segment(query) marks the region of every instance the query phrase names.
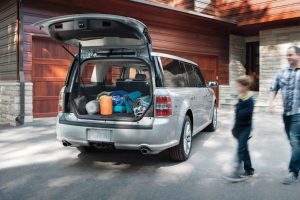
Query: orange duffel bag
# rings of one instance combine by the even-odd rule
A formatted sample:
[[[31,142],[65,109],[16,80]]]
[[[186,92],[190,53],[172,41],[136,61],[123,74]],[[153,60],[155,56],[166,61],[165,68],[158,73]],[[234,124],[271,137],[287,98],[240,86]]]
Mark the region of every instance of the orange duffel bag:
[[[113,107],[112,96],[108,96],[104,95],[100,97],[100,114],[103,115],[111,115],[113,112]]]

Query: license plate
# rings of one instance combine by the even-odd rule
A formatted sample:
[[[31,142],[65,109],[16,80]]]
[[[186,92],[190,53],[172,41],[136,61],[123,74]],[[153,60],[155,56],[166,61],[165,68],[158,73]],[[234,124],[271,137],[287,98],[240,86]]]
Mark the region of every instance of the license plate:
[[[87,132],[87,140],[89,141],[106,142],[111,142],[111,132],[113,131],[109,130],[104,130],[92,129],[88,129]]]

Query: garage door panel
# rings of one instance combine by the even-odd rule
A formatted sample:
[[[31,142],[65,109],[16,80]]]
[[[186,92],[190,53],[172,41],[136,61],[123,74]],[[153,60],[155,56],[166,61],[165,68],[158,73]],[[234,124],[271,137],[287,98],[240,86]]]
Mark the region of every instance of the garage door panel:
[[[48,99],[46,98],[42,100],[34,100],[34,104],[35,102],[37,106],[36,108],[38,108],[36,110],[34,109],[36,112],[37,113],[44,113],[53,112],[57,110],[58,102],[58,98],[55,96],[53,99],[51,98]]]
[[[38,100],[34,100],[34,105],[36,105],[33,109],[34,115],[33,113],[33,117],[53,117],[57,115],[57,110],[58,100],[56,95],[55,98],[56,99],[50,99]]]
[[[34,99],[37,99],[42,96],[56,96],[58,97],[60,90],[64,85],[64,81],[60,82],[55,81],[53,82],[48,81],[46,82],[36,82],[38,81],[34,82],[33,90],[34,92]]]
[[[52,59],[66,59],[70,60],[72,58],[70,54],[64,50],[62,46],[56,42],[48,38],[45,38],[37,37],[33,39],[34,44],[33,53],[33,58]],[[67,48],[72,52],[76,52],[77,49],[74,47],[66,45]]]
[[[49,117],[56,116],[57,112],[58,96],[61,89],[64,85],[65,80],[72,58],[61,46],[61,45],[47,38],[35,37],[33,39],[33,49],[32,70],[33,92],[33,117]],[[69,46],[65,46],[71,51],[75,52],[75,49]]]
[[[65,76],[68,70],[69,66],[70,65],[62,65],[56,64],[58,65],[40,64],[34,64],[35,67],[32,74],[34,78],[35,77],[46,77],[61,78],[65,78]]]

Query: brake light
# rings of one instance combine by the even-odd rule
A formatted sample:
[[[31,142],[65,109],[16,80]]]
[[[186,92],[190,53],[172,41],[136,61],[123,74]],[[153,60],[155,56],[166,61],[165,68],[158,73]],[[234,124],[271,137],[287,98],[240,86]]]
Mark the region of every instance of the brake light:
[[[156,116],[159,117],[167,117],[172,115],[172,108],[171,97],[167,96],[156,96]]]
[[[63,101],[64,97],[63,93],[61,93],[59,94],[58,107],[58,111],[60,114],[63,110]]]

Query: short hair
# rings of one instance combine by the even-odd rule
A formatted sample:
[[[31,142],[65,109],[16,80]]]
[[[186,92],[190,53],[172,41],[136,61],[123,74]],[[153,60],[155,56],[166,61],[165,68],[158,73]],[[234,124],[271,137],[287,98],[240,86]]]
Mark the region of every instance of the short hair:
[[[300,54],[300,47],[296,46],[291,46],[287,49],[294,49],[296,54]]]
[[[243,86],[250,88],[252,83],[251,78],[249,76],[245,75],[241,76],[236,79],[236,82],[242,85]]]

